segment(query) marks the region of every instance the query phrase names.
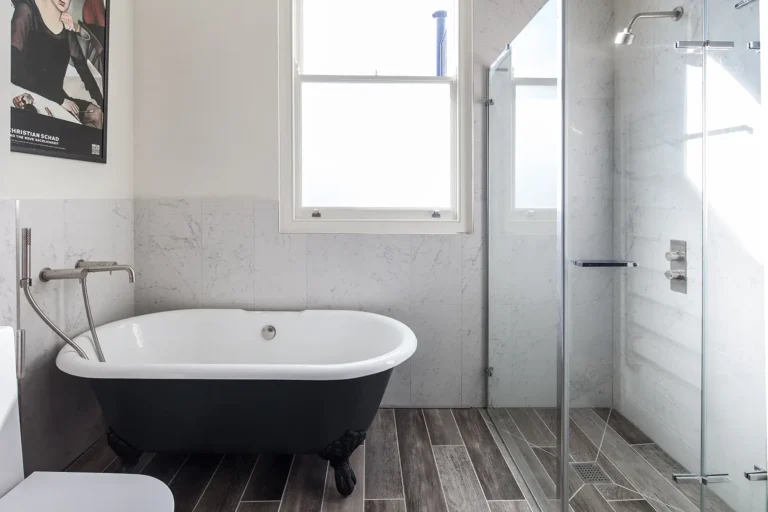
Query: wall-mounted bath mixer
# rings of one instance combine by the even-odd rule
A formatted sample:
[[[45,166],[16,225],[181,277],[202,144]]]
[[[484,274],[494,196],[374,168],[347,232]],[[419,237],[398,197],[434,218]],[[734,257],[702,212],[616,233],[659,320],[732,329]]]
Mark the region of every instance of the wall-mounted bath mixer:
[[[94,348],[100,362],[106,362],[96,331],[87,290],[87,278],[90,273],[94,273],[122,271],[128,273],[129,283],[135,283],[135,271],[130,265],[123,265],[110,261],[91,261],[79,260],[76,264],[74,269],[57,269],[45,268],[39,272],[39,280],[44,283],[55,280],[79,280],[83,296],[84,305]],[[32,308],[49,328],[50,328],[69,345],[84,359],[89,359],[86,353],[44,313],[33,297],[31,291],[32,282],[31,273],[31,229],[23,228],[21,235],[21,271],[20,286]]]

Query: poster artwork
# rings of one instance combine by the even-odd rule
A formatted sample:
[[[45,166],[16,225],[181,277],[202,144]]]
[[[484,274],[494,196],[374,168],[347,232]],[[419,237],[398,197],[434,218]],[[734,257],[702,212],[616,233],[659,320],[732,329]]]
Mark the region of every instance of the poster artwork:
[[[108,0],[5,0],[11,7],[11,86],[10,91],[11,123],[11,151],[104,163],[106,159],[107,80],[109,19]]]

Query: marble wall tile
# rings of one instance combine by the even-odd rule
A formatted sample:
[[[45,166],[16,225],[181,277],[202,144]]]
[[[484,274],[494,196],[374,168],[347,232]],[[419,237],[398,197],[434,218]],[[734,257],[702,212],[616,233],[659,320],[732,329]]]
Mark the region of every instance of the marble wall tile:
[[[255,288],[254,283],[255,263],[255,227],[254,202],[249,199],[240,198],[236,199],[202,199],[202,307],[226,307],[253,310],[255,306]]]
[[[461,305],[413,305],[411,311],[411,327],[416,335],[419,343],[417,350],[411,360],[411,403],[418,406],[443,407],[461,403],[462,389],[462,346]]]
[[[309,235],[307,241],[307,307],[312,308],[320,307],[353,308],[361,306],[384,306],[409,302],[411,277],[410,237],[403,235]]]
[[[412,303],[421,305],[436,304],[461,304],[462,290],[462,237],[454,235],[444,236],[424,235],[410,236],[411,278],[411,290],[410,294]]]
[[[136,295],[137,301],[137,312],[144,313],[190,308],[200,308],[202,300],[202,201],[198,199],[165,199],[146,202],[144,217],[136,236],[136,256],[138,279]]]
[[[279,234],[278,229],[278,203],[274,201],[255,201],[255,281],[254,285],[256,309],[303,310],[307,304],[307,235],[295,234]]]
[[[463,304],[461,310],[461,405],[471,407],[484,407],[486,403],[486,384],[487,378],[486,369],[488,365],[487,320],[487,311],[482,305],[470,304]]]
[[[16,268],[16,246],[17,242],[16,225],[16,202],[11,200],[0,200],[0,325],[5,326],[16,327],[17,319],[17,298],[18,282]]]
[[[42,321],[25,300],[20,303],[21,328],[27,331],[27,345],[24,377],[20,383],[20,403],[25,469],[28,473],[39,470],[60,470],[105,432],[100,410],[87,381],[66,375],[55,368],[55,359],[63,343]],[[95,260],[115,260],[121,263],[134,264],[134,216],[132,200],[22,200],[19,209],[20,226],[33,229],[32,266],[34,275],[43,267],[72,268],[78,259]],[[44,311],[72,337],[88,329],[79,283],[62,281],[43,283],[34,278],[32,292]],[[95,322],[100,325],[134,315],[134,289],[124,273],[91,275],[87,281]]]

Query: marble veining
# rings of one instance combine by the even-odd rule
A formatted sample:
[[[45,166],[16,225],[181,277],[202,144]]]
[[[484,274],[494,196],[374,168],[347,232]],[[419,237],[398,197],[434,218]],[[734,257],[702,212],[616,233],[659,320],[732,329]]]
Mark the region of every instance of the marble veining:
[[[16,202],[11,200],[0,200],[0,326],[16,327],[17,319],[17,298],[18,282],[16,272]]]

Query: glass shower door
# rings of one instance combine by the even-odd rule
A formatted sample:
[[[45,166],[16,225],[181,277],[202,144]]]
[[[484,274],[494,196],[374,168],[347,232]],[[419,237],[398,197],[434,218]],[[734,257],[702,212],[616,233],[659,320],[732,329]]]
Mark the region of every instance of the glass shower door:
[[[737,512],[764,512],[768,506],[765,481],[747,479],[744,473],[755,473],[766,467],[766,401],[764,295],[765,227],[757,212],[765,200],[765,163],[761,164],[760,131],[761,84],[760,77],[760,3],[729,0],[708,0],[708,40],[727,42],[725,50],[707,49],[705,62],[706,102],[706,152],[705,273],[704,330],[702,475],[725,474],[730,475],[703,487],[706,510],[733,510]]]

